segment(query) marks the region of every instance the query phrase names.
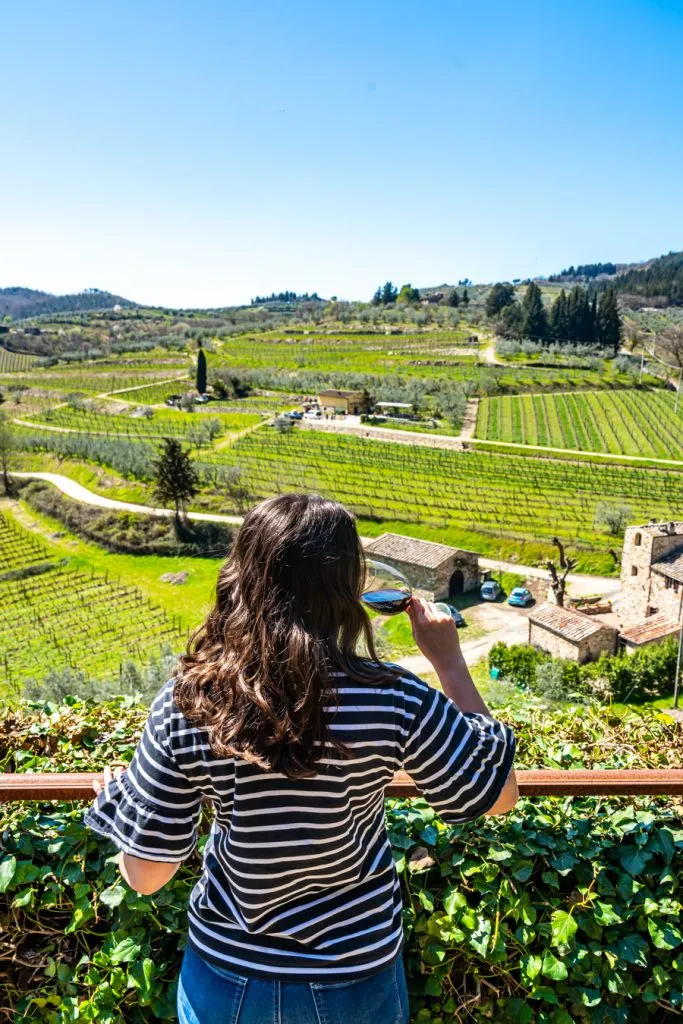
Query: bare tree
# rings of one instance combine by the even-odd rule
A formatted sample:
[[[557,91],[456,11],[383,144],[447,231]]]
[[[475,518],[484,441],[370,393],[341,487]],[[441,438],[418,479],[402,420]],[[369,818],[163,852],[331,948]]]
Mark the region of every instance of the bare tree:
[[[0,469],[2,473],[3,483],[5,494],[10,498],[13,493],[12,483],[10,473],[10,466],[11,458],[15,448],[15,439],[12,424],[3,411],[0,410]]]
[[[657,345],[658,353],[670,363],[683,370],[683,327],[672,325],[665,330],[658,338]]]
[[[556,603],[560,607],[564,607],[564,601],[566,589],[566,582],[568,574],[576,568],[577,562],[576,558],[566,557],[563,543],[557,537],[553,537],[553,544],[558,548],[559,554],[559,566],[562,572],[558,574],[558,569],[554,560],[550,559],[546,560],[546,567],[550,574],[550,580]]]

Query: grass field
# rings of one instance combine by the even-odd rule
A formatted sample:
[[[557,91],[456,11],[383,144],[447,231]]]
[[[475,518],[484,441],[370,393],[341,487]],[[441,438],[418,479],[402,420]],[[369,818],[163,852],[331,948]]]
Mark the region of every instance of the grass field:
[[[664,390],[612,390],[564,394],[509,396],[485,398],[480,401],[475,437],[498,441],[656,458],[683,459],[683,401],[679,406],[678,413],[674,412],[675,394]]]

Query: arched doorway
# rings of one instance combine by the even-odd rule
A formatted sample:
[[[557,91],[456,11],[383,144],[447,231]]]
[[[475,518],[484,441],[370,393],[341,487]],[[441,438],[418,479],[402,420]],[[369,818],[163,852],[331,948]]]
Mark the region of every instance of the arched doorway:
[[[449,597],[459,596],[463,593],[464,587],[464,575],[461,569],[456,569],[451,576],[449,583]]]

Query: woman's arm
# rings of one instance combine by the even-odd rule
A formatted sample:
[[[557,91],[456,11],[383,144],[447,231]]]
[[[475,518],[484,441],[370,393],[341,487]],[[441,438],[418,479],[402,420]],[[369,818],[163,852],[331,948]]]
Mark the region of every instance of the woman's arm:
[[[438,610],[432,603],[413,597],[407,609],[417,645],[433,666],[445,694],[462,712],[471,712],[491,717],[490,711],[476,688],[461,650],[457,628],[451,616]],[[520,798],[514,769],[512,769],[498,799],[486,813],[487,816],[508,813]]]
[[[117,859],[121,875],[130,888],[143,895],[150,895],[156,892],[169,882],[175,875],[180,865],[179,863],[170,863],[144,860],[128,854],[120,852]]]
[[[159,890],[173,878],[181,864],[142,859],[120,851],[117,860],[120,872],[125,882],[134,890],[143,895],[150,895]],[[98,794],[115,778],[119,778],[124,769],[118,766],[112,773],[111,768],[105,767],[102,781],[95,779],[93,783],[94,792]]]

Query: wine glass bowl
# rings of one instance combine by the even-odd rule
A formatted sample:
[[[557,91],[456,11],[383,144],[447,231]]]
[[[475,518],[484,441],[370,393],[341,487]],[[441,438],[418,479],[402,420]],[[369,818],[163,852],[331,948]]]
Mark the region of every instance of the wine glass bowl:
[[[373,559],[366,559],[366,575],[361,597],[367,607],[380,614],[389,615],[400,613],[406,609],[412,596],[412,589],[406,577],[398,570],[392,566]]]

